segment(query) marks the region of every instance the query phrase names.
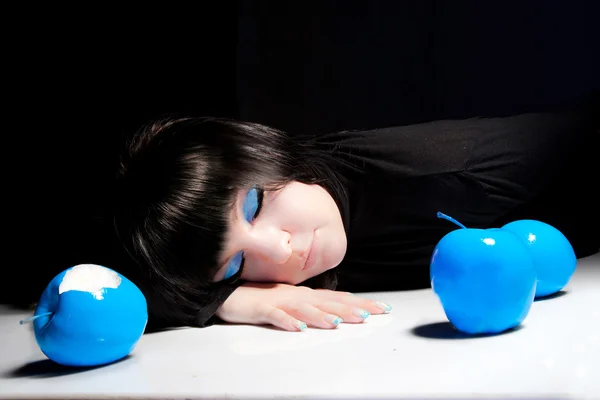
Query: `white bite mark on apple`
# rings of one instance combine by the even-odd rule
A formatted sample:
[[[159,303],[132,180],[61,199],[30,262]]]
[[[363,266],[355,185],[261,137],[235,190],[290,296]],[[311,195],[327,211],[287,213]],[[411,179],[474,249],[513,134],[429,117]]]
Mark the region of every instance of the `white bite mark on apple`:
[[[485,238],[481,240],[487,245],[491,246],[495,245],[496,242],[495,241],[493,238]]]
[[[59,287],[59,294],[70,291],[78,291],[89,292],[98,300],[103,300],[103,293],[105,288],[118,288],[121,283],[121,277],[115,272],[102,266],[93,264],[80,264],[67,271]]]

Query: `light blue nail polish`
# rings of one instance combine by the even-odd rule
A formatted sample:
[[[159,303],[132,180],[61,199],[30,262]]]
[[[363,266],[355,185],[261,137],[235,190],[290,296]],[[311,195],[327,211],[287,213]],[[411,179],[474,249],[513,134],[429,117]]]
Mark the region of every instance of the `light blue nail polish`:
[[[353,314],[363,319],[369,318],[370,314],[367,310],[359,309],[354,309],[353,312]]]
[[[324,317],[325,321],[335,326],[337,326],[344,321],[343,320],[341,317],[335,315],[329,314]]]
[[[384,311],[386,314],[391,312],[392,308],[392,306],[388,304],[381,302],[376,302],[375,305],[377,307]]]

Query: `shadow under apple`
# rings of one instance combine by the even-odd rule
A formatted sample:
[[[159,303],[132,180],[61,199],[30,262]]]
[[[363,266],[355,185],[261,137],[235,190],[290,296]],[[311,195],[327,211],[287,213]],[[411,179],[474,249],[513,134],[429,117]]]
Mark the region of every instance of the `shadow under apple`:
[[[567,294],[568,292],[564,290],[563,290],[556,292],[547,296],[535,298],[534,301],[535,302],[545,301],[554,299],[559,298]]]
[[[112,363],[97,366],[83,367],[70,367],[59,364],[49,359],[45,359],[32,362],[25,364],[10,371],[5,374],[5,378],[22,378],[26,377],[33,378],[50,378],[74,374],[98,369],[127,360],[132,356],[130,354],[122,359],[116,361]]]
[[[499,333],[491,334],[469,334],[462,332],[457,329],[448,321],[432,323],[417,326],[411,329],[412,334],[419,337],[431,339],[456,340],[473,339],[498,336],[508,334],[520,330],[523,325],[519,325],[516,327]]]

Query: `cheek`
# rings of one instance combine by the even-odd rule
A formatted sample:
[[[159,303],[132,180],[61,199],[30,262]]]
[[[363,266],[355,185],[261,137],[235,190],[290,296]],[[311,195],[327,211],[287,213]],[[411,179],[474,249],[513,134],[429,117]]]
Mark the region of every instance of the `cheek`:
[[[247,259],[246,264],[242,273],[241,279],[246,280],[252,282],[272,282],[276,278],[274,275],[277,270],[273,266],[269,266],[266,262],[251,260]]]
[[[291,225],[295,228],[307,227],[316,223],[323,223],[328,217],[328,213],[331,209],[330,201],[320,188],[299,184],[291,184],[271,197],[265,204],[265,213],[264,217],[282,222]]]
[[[310,215],[311,211],[318,209],[310,200],[300,195],[292,196],[293,192],[288,193],[284,192],[282,195],[277,197],[269,206],[269,212],[276,220],[286,220],[300,222],[306,219],[306,217]]]

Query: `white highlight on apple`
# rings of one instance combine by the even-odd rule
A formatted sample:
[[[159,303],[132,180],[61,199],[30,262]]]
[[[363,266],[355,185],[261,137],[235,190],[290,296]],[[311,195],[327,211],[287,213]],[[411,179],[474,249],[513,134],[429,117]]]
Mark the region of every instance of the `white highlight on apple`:
[[[59,286],[59,294],[73,290],[78,291],[89,292],[98,300],[103,300],[104,288],[118,288],[121,283],[121,277],[115,272],[103,266],[92,264],[80,264],[68,270]]]
[[[487,245],[490,245],[491,246],[495,245],[495,240],[492,238],[485,238],[481,240]]]

